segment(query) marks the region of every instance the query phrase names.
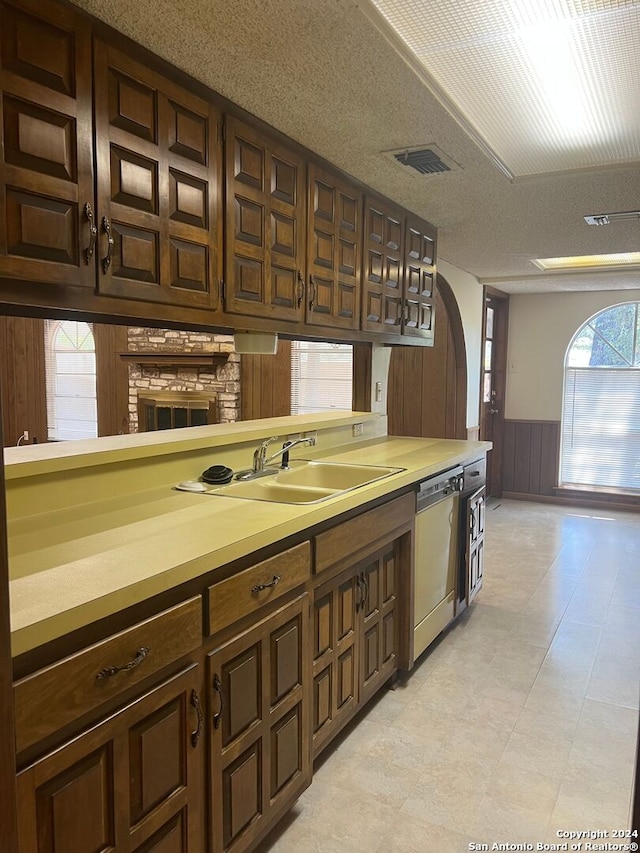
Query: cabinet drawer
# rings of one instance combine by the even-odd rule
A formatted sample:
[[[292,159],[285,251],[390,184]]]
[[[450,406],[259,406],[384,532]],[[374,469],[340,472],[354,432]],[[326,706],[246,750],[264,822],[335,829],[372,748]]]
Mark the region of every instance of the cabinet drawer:
[[[227,579],[209,587],[206,594],[208,635],[212,635],[281,596],[309,579],[311,570],[310,551],[310,542],[307,541],[259,563]]]
[[[17,747],[19,751],[60,729],[154,673],[199,647],[202,641],[202,603],[199,595],[30,675],[14,684]]]
[[[319,573],[331,567],[342,568],[342,562],[355,556],[363,549],[371,550],[372,546],[404,524],[410,522],[415,513],[415,494],[412,492],[378,507],[326,531],[315,537],[315,572]]]

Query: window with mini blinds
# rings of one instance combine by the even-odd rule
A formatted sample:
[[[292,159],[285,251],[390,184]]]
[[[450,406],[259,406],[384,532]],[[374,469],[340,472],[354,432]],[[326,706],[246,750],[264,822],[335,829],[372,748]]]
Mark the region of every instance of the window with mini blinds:
[[[47,392],[48,439],[56,441],[83,438],[93,438],[97,436],[97,409],[95,344],[92,326],[84,322],[47,320],[45,324],[45,365]]]
[[[604,310],[593,317],[579,329],[568,348],[565,363],[559,482],[565,486],[588,486],[640,493],[640,303],[623,303]]]

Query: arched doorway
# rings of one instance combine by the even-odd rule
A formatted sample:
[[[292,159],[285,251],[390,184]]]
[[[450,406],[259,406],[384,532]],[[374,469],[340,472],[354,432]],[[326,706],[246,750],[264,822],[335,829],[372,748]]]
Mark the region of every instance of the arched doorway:
[[[391,357],[387,409],[389,434],[467,439],[466,422],[467,373],[465,341],[460,313],[452,288],[442,276],[438,273],[434,295],[435,323],[435,343],[433,347],[394,347]]]

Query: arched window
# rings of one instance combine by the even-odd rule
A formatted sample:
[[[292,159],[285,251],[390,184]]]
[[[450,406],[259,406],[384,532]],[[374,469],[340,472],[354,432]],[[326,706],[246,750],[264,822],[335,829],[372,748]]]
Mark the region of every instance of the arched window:
[[[97,437],[96,363],[95,356],[95,344],[91,326],[85,322],[47,320],[45,324],[45,355],[46,363],[48,440],[61,440]]]
[[[560,465],[560,485],[578,485],[640,492],[640,303],[623,303],[604,310],[593,317],[576,333],[568,349],[565,364]]]

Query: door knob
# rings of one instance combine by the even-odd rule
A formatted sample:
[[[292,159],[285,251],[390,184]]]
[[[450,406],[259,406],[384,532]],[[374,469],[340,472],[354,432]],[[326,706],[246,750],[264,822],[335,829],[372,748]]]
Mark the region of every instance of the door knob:
[[[494,407],[490,408],[490,414],[494,415],[499,413],[499,410],[496,408],[492,408]]]

